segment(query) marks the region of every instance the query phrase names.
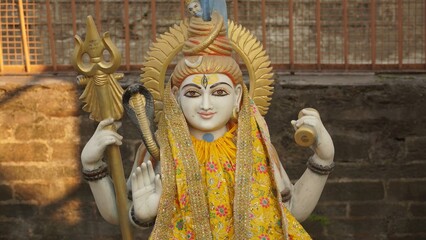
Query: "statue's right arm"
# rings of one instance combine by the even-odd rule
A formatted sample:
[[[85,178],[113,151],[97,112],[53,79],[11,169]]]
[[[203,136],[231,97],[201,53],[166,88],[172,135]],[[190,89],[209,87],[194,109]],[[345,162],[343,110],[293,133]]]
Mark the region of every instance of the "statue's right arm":
[[[104,128],[114,123],[113,119],[107,119],[100,122],[95,132],[83,149],[81,156],[82,166],[84,171],[91,171],[99,168],[105,164],[102,160],[106,147],[111,144],[122,145],[122,136],[115,132],[110,130],[105,130]],[[114,190],[112,181],[110,177],[106,175],[106,177],[93,181],[89,181],[89,185],[100,213],[106,221],[112,224],[118,224],[118,216]]]
[[[89,185],[95,200],[98,209],[102,217],[108,222],[112,224],[118,225],[119,223],[115,195],[111,178],[109,176],[94,182],[89,182]]]
[[[135,164],[130,177],[130,185],[127,186],[132,189],[133,205],[135,216],[139,222],[148,222],[154,219],[156,215],[162,190],[162,185],[160,175],[155,173],[151,162],[149,161],[150,155],[146,154],[142,165],[136,158]],[[115,132],[104,128],[114,123],[113,119],[107,119],[100,122],[95,132],[83,149],[81,156],[82,165],[84,171],[90,171],[101,168],[105,163],[102,160],[106,147],[113,144],[122,145],[122,136]],[[95,200],[98,209],[103,218],[108,222],[112,224],[118,224],[118,216],[114,190],[112,181],[110,177],[106,177],[93,181],[89,181],[89,185]]]

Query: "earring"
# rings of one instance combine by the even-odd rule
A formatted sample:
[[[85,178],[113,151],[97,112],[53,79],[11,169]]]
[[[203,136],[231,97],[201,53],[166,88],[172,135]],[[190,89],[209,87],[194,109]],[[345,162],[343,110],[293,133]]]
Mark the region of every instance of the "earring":
[[[238,106],[234,106],[232,113],[232,119],[237,120],[238,118],[238,114],[239,110]]]

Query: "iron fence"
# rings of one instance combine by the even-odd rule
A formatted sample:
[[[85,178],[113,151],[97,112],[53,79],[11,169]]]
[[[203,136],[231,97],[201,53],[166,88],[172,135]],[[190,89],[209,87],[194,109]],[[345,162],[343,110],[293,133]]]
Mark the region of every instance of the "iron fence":
[[[426,4],[424,0],[264,0],[228,0],[229,18],[245,26],[262,41],[275,68],[284,71],[352,71],[356,70],[371,71],[426,71]],[[169,26],[179,22],[185,15],[183,0],[27,0],[3,0],[0,4],[0,74],[52,72],[67,71],[72,70],[70,59],[74,46],[74,35],[83,35],[85,30],[85,20],[88,15],[92,15],[100,32],[109,31],[112,38],[122,53],[122,70],[130,71],[139,69],[150,44],[160,34],[167,31]]]

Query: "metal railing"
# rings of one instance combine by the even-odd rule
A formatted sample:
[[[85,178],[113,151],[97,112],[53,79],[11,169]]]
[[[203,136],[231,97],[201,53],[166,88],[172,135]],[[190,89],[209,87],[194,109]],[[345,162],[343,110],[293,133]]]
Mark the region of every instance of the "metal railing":
[[[276,70],[284,71],[426,71],[426,1],[422,0],[262,0],[228,0],[229,18],[241,24],[253,32],[264,45]],[[160,34],[168,30],[169,26],[179,22],[185,14],[184,0],[103,0],[3,0],[0,4],[0,74],[31,73],[68,71],[72,70],[70,59],[74,46],[73,35],[84,35],[86,16],[92,14],[100,32],[109,31],[113,40],[123,54],[122,68],[123,71],[139,70],[143,61],[143,57],[152,41]]]

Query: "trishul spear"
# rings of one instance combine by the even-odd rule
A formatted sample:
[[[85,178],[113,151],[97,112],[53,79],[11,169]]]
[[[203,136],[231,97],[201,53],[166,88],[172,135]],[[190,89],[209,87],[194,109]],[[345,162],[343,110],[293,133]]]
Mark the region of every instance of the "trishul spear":
[[[79,77],[79,84],[86,87],[80,99],[87,104],[82,109],[90,113],[90,118],[99,122],[104,119],[111,118],[115,120],[121,119],[123,112],[121,101],[123,90],[117,81],[123,78],[123,74],[116,74],[114,73],[121,64],[121,57],[119,52],[111,40],[108,32],[104,33],[101,39],[95,25],[92,16],[87,16],[86,36],[84,41],[77,35],[75,36],[76,44],[72,60],[74,68],[83,76]],[[112,179],[116,196],[116,202],[121,231],[123,239],[133,239],[131,226],[128,215],[128,206],[126,186],[120,151],[118,145],[110,145],[106,150],[109,168]],[[106,50],[110,55],[110,60],[106,61],[103,56]],[[88,62],[83,60],[85,55],[89,57]],[[109,129],[115,131],[114,125],[111,125]]]

